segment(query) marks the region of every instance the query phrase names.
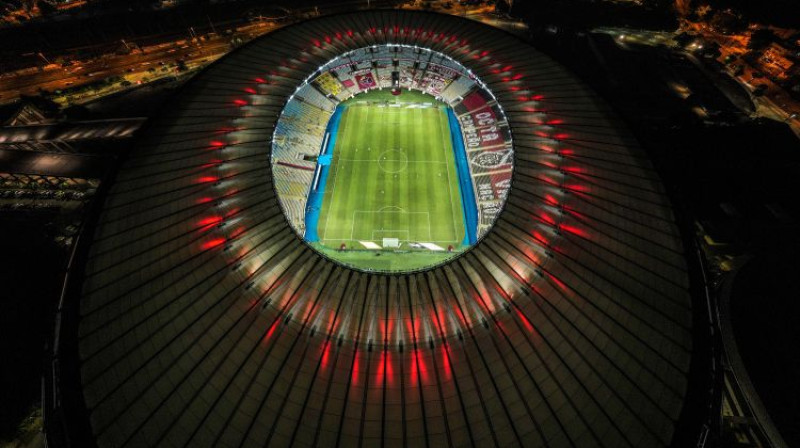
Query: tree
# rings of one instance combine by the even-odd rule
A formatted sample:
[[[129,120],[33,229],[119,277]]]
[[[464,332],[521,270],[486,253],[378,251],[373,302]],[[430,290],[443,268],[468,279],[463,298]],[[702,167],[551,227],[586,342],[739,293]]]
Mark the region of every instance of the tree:
[[[739,33],[747,29],[747,22],[741,15],[730,10],[717,10],[711,18],[710,23],[714,28],[726,34]]]

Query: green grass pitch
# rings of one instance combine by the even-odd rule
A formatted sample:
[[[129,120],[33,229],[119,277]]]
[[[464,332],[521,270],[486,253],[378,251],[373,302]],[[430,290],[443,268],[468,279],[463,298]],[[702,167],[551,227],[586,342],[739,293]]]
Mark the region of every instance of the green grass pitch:
[[[329,249],[338,249],[344,242],[350,250],[365,249],[360,240],[383,245],[383,238],[398,238],[402,249],[409,249],[408,242],[434,243],[446,249],[450,244],[458,251],[465,236],[463,213],[448,120],[445,105],[424,94],[405,91],[398,98],[385,91],[375,91],[355,97],[347,102],[340,122],[318,225],[320,244]],[[392,262],[373,260],[380,265]]]

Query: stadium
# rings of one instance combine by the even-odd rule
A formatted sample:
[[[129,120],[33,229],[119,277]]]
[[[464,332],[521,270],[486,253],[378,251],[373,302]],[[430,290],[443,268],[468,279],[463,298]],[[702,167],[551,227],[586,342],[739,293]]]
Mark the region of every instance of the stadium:
[[[662,186],[646,155],[603,101],[559,64],[511,34],[464,19],[431,13],[385,10],[327,16],[288,26],[251,42],[201,71],[144,127],[136,144],[98,194],[103,198],[78,242],[60,309],[47,412],[49,437],[70,446],[421,446],[652,447],[680,446],[688,413],[687,393],[693,368],[692,304],[683,245]]]

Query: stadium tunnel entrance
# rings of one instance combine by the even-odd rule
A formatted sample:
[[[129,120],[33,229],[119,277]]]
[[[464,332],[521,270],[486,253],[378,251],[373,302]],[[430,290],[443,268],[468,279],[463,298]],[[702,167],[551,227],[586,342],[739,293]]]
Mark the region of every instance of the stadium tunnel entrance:
[[[276,190],[286,218],[300,237],[324,256],[352,268],[370,272],[400,273],[429,269],[439,265],[470,249],[490,230],[506,199],[513,169],[513,145],[504,112],[486,86],[465,67],[446,55],[423,48],[401,45],[384,45],[363,48],[345,53],[319,68],[298,87],[283,109],[274,134],[271,160]]]

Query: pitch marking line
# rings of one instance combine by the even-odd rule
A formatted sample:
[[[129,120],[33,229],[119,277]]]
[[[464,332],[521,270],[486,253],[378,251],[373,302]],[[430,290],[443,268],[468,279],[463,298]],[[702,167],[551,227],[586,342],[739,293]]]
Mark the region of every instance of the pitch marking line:
[[[352,162],[378,162],[385,161],[389,162],[392,161],[402,161],[407,159],[382,159],[384,160],[378,159],[346,159],[342,158],[337,160]],[[423,160],[406,160],[410,163],[417,163],[440,164],[446,164],[446,161],[439,161],[429,160],[431,161]]]
[[[369,214],[392,213],[415,214],[420,214],[425,215],[428,223],[428,239],[431,239],[431,229],[430,212],[426,211],[422,212],[411,212],[395,206],[386,206],[379,210],[357,210],[353,211],[353,217],[351,223],[351,227],[350,240],[355,240],[354,235],[356,220],[358,214]],[[393,207],[400,208],[400,210],[382,210],[387,207]],[[375,232],[387,231],[382,229],[372,229],[372,235],[373,237]],[[410,239],[410,230],[406,230],[409,234]],[[403,229],[398,229],[399,231]]]
[[[446,154],[447,148],[447,144],[442,144],[443,151],[443,155],[445,159],[447,166],[448,183],[449,197],[450,206],[452,213],[453,221],[451,221],[453,232],[452,234],[457,237],[455,219],[457,219],[455,215],[455,208],[453,202],[452,188],[451,183],[451,179],[449,167],[449,159]],[[443,125],[444,121],[441,119],[441,113],[439,118],[439,122],[440,136],[445,130]],[[454,152],[454,148],[451,147],[451,152]],[[447,124],[449,128],[449,123],[447,123]]]
[[[325,225],[325,229],[323,233],[323,239],[327,239],[328,223],[329,225],[330,215],[331,215],[330,204],[334,204],[333,200],[336,188],[336,182],[338,178],[338,172],[342,164],[340,160],[340,163],[337,163],[333,174],[334,174],[333,184],[330,198],[328,198],[329,206],[327,212]]]
[[[410,241],[410,230],[406,229],[393,229],[389,230],[373,230],[372,235],[371,241],[375,241],[379,240],[375,236],[376,233],[380,234],[383,233],[396,234],[402,232],[406,233],[406,239],[400,239],[398,240],[407,242]]]

